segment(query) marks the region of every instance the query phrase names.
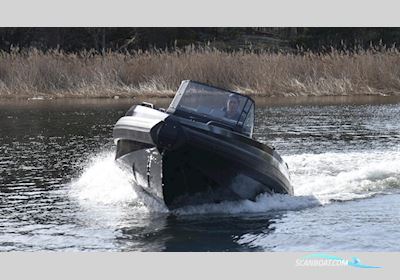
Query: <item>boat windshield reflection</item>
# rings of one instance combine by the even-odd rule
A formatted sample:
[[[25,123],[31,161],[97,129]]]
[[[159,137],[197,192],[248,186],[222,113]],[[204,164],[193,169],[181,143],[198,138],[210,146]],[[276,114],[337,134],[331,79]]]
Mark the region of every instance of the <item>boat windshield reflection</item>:
[[[218,123],[251,137],[253,132],[254,124],[254,101],[250,98],[241,94],[218,88],[213,87],[194,81],[183,81],[178,91],[167,112],[179,116],[195,119],[196,121],[211,122],[218,125]]]

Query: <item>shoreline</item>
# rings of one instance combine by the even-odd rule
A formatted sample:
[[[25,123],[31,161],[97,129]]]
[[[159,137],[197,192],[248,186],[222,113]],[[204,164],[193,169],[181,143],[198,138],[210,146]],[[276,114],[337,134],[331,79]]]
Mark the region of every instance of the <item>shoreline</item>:
[[[132,98],[97,98],[93,97],[67,98],[30,98],[8,99],[0,98],[0,109],[9,109],[22,107],[33,108],[39,108],[52,107],[59,108],[71,106],[95,107],[110,106],[115,106],[128,109],[131,105],[139,104],[145,101],[152,103],[157,107],[165,108],[169,106],[173,96],[152,97],[143,95]],[[363,105],[396,104],[400,104],[400,95],[389,95],[385,96],[368,94],[370,95],[350,95],[310,96],[282,97],[263,97],[257,96],[253,97],[257,107],[269,107],[292,106],[320,106],[355,105]]]

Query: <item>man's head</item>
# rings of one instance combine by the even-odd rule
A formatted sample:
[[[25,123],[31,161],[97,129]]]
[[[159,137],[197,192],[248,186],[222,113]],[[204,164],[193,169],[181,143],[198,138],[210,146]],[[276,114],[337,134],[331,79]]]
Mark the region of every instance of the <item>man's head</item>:
[[[240,101],[238,96],[234,94],[230,94],[228,99],[227,102],[227,114],[229,117],[233,117],[238,114],[238,110]]]

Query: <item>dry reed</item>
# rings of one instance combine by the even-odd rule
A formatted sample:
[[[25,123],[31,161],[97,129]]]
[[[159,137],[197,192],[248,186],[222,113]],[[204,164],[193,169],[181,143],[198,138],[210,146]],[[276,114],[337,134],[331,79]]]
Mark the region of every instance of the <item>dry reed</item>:
[[[53,50],[44,52],[35,49],[0,53],[0,98],[21,98],[37,96],[52,97],[108,97],[117,96],[126,97],[146,94],[156,96],[172,96],[182,79],[191,79],[250,94],[268,96],[308,96],[370,94],[389,95],[400,94],[400,53],[397,49],[361,50],[352,53],[334,50],[328,53],[320,54],[309,52],[302,54],[278,53],[238,51],[230,53],[208,48],[197,49],[190,47],[183,50],[138,52],[127,54],[111,52],[101,55],[90,52],[71,54]]]

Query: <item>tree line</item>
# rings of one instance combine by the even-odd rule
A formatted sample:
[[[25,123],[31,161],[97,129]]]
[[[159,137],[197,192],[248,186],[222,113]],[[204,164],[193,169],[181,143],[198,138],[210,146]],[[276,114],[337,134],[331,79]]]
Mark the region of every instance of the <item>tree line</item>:
[[[218,47],[232,50],[243,47],[239,44],[233,44],[237,41],[245,40],[251,44],[252,40],[256,40],[264,38],[270,38],[294,51],[301,49],[315,51],[325,51],[331,48],[352,50],[356,48],[368,49],[372,46],[383,46],[396,47],[400,41],[400,28],[381,28],[375,27],[353,28],[293,27],[243,27],[239,28],[227,27],[170,27],[159,27],[155,28],[139,27],[81,27],[77,28],[67,27],[26,27],[20,28],[9,27],[0,29],[0,50],[7,51],[18,49],[36,48],[45,51],[51,49],[56,49],[68,52],[78,52],[84,50],[93,50],[100,53],[108,51],[129,51],[138,50],[183,48],[188,45],[203,46],[215,42],[225,42]],[[269,48],[271,43],[258,44],[258,48]]]

